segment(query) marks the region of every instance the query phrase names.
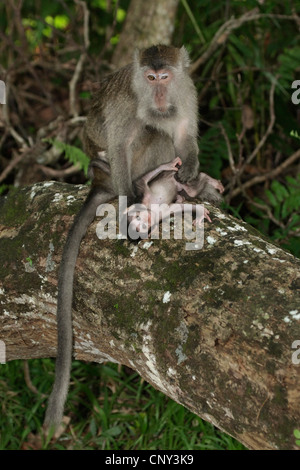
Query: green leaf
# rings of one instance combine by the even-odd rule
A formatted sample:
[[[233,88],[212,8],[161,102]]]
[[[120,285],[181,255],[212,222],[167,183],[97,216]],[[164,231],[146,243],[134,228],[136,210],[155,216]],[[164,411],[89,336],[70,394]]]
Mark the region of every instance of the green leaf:
[[[209,109],[211,110],[215,108],[219,101],[219,97],[220,96],[216,95],[212,97],[209,103]]]
[[[268,198],[272,206],[275,207],[279,204],[278,203],[275,196],[274,195],[270,190],[267,190],[265,191]]]
[[[300,136],[297,131],[298,130],[294,131],[296,130],[292,130],[290,133],[291,136],[296,138],[300,140]]]
[[[71,163],[80,165],[80,168],[84,170],[85,175],[87,175],[88,168],[89,164],[89,159],[87,155],[80,149],[74,146],[67,144],[56,139],[45,139],[43,140],[50,143],[54,146],[60,150],[65,152],[66,157]]]
[[[97,427],[96,422],[94,418],[92,418],[90,422],[89,429],[90,427],[90,431],[93,437],[94,435],[94,438],[97,434]]]
[[[120,427],[121,426],[114,426],[112,427],[107,430],[106,430],[105,434],[108,436],[113,436],[111,437],[118,436],[122,431]]]
[[[294,433],[295,438],[300,439],[300,430],[296,429],[295,428]]]
[[[274,180],[271,185],[271,188],[276,195],[277,199],[281,202],[290,195],[286,188],[282,184],[275,180]]]

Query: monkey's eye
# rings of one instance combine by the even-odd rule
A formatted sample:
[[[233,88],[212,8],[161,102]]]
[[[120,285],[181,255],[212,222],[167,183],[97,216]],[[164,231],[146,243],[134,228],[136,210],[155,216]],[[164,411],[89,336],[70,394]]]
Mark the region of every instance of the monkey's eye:
[[[168,74],[166,73],[161,73],[163,74],[159,74],[159,78],[163,80],[168,78]]]
[[[152,81],[156,79],[156,75],[154,74],[150,74],[147,76],[148,80]]]

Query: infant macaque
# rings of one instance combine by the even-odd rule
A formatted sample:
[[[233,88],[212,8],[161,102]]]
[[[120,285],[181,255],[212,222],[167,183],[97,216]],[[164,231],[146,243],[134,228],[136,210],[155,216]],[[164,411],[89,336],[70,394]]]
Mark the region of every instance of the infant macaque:
[[[182,203],[186,198],[193,198],[200,197],[205,200],[214,203],[220,203],[222,199],[220,193],[223,193],[224,188],[221,182],[212,178],[204,173],[200,173],[196,179],[184,184],[176,180],[175,176],[179,166],[182,164],[181,159],[178,157],[166,164],[162,164],[156,169],[148,173],[134,182],[135,191],[140,204],[134,204],[127,209],[129,223],[140,235],[148,233],[148,235],[159,222],[172,213],[183,212],[184,207]],[[204,214],[201,220],[196,219],[195,223],[201,223],[204,217],[211,222],[208,210],[204,208]]]
[[[175,177],[179,167],[182,163],[181,159],[178,157],[166,164],[163,164],[154,170],[146,174],[134,182],[134,187],[138,202],[127,208],[128,224],[134,231],[139,233],[140,238],[145,238],[150,235],[153,230],[159,223],[163,219],[173,213],[183,212],[185,206],[181,203],[186,199],[192,199],[198,197],[204,200],[218,205],[222,200],[221,194],[225,191],[221,182],[211,177],[204,173],[200,172],[197,178],[187,183],[180,183]],[[110,174],[110,168],[108,163],[102,160],[102,154],[99,152],[99,158],[90,164],[102,169],[106,174]],[[193,222],[200,224],[205,218],[211,222],[208,210],[204,208],[203,218],[197,219]],[[195,212],[196,206],[192,206]]]

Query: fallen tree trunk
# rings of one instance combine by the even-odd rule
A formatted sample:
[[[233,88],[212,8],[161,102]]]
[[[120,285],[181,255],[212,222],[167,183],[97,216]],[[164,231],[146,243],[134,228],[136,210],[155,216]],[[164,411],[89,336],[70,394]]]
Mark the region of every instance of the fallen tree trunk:
[[[205,223],[204,247],[197,251],[185,251],[185,240],[156,240],[135,245],[119,240],[99,240],[96,235],[97,219],[82,243],[76,269],[74,304],[74,354],[77,359],[100,362],[113,361],[130,366],[155,387],[206,420],[235,437],[251,449],[297,449],[292,431],[300,427],[300,345],[299,260],[270,243],[249,226],[212,208],[212,224]],[[0,210],[0,343],[5,348],[6,360],[47,357],[56,355],[56,322],[57,270],[68,227],[87,193],[87,188],[57,183],[45,183],[17,190],[7,198],[2,198]]]

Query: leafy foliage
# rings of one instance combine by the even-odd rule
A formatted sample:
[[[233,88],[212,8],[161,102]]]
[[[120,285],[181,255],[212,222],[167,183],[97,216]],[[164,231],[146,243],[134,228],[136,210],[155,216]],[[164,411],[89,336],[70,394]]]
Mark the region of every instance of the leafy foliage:
[[[294,435],[296,439],[295,444],[296,442],[296,445],[300,447],[300,430],[296,429],[295,431],[294,429]]]
[[[197,71],[195,77],[200,99],[200,156],[202,169],[215,177],[220,178],[227,187],[231,185],[233,176],[229,162],[229,150],[219,126],[221,123],[226,132],[235,166],[239,169],[239,182],[241,186],[255,175],[266,173],[281,163],[297,150],[297,142],[293,137],[298,134],[296,130],[292,135],[290,130],[299,128],[297,120],[297,108],[291,101],[292,90],[291,85],[297,77],[300,49],[299,38],[292,20],[283,21],[275,15],[293,15],[292,6],[273,0],[261,4],[254,0],[250,2],[237,1],[224,3],[205,0],[201,3],[201,9],[196,7],[196,2],[191,0],[187,3],[193,14],[193,21],[188,28],[184,30],[183,41],[188,44],[190,53],[196,61],[206,49],[208,44],[212,41],[220,27],[229,19],[239,17],[247,11],[257,7],[262,18],[246,22],[230,34],[227,41],[223,43],[205,62]],[[293,253],[299,256],[300,250],[299,225],[299,200],[297,166],[293,165],[280,174],[277,181],[266,181],[265,187],[269,189],[263,194],[261,184],[256,185],[247,191],[247,201],[240,196],[233,199],[227,198],[226,208],[254,225],[265,234],[281,243]],[[271,117],[270,87],[275,82],[274,105],[275,125],[265,143],[248,166],[244,164],[268,129]],[[264,205],[268,212],[248,202],[249,200]],[[180,10],[184,18],[188,16],[185,12],[185,1]],[[269,219],[267,213],[272,214],[277,224]],[[197,23],[197,30],[193,31],[193,23]],[[245,117],[245,105],[248,113],[247,121]],[[176,36],[178,43],[183,39]]]
[[[266,199],[255,198],[255,201],[261,206],[268,210],[262,210],[254,207],[253,210],[257,217],[246,217],[246,220],[250,222],[258,228],[265,232],[269,232],[271,223],[278,222],[276,227],[272,229],[272,238],[280,242],[283,241],[283,245],[288,248],[292,248],[295,255],[300,257],[300,247],[298,242],[300,221],[300,215],[299,211],[300,203],[300,174],[295,178],[287,175],[284,184],[276,180],[272,181],[270,188],[265,190]],[[272,214],[272,221],[266,213]],[[289,245],[285,242],[289,238]]]
[[[22,361],[15,361],[1,366],[0,395],[2,407],[5,412],[0,422],[0,450],[35,449],[64,449],[139,450],[151,449],[178,450],[199,450],[220,449],[237,450],[245,448],[233,438],[220,432],[210,424],[205,422],[140,379],[138,374],[125,367],[121,367],[115,364],[95,365],[74,361],[72,367],[72,384],[65,413],[71,417],[72,432],[64,433],[57,442],[39,441],[32,433],[39,437],[44,415],[45,397],[52,385],[54,369],[54,361],[49,359],[44,360],[30,360],[29,365],[33,383],[41,394],[33,396],[33,392],[29,390],[20,371],[22,367]]]
[[[65,153],[65,157],[73,164],[80,164],[80,170],[81,168],[84,172],[86,176],[87,174],[89,163],[89,159],[87,155],[80,149],[77,147],[65,143],[56,139],[45,139],[45,141],[50,143],[58,149]]]

